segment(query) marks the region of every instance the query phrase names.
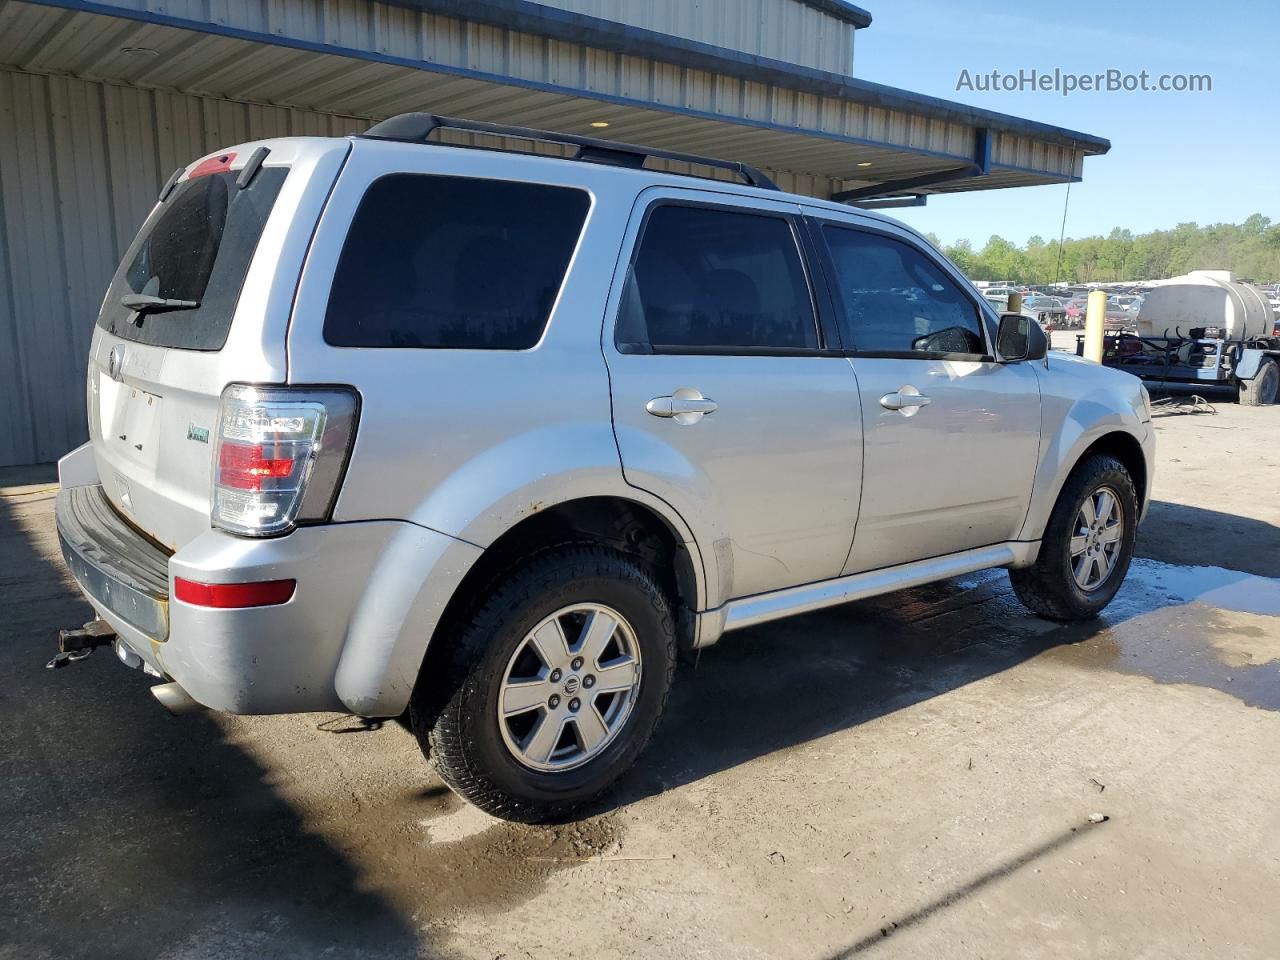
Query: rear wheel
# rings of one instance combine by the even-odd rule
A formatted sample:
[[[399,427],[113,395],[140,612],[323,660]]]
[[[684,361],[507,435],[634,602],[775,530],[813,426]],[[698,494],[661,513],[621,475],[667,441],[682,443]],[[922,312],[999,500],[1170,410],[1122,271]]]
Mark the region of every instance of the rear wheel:
[[[572,546],[546,552],[511,574],[485,601],[458,640],[440,685],[425,678],[410,710],[414,730],[441,777],[456,792],[490,814],[511,820],[533,822],[564,816],[594,798],[627,769],[651,737],[665,704],[675,664],[675,633],[669,600],[644,566],[624,554],[594,546]]]
[[[1124,465],[1110,456],[1093,455],[1078,465],[1065,484],[1049,520],[1036,563],[1030,568],[1009,570],[1010,580],[1019,598],[1032,612],[1048,619],[1063,621],[1088,619],[1100,613],[1116,594],[1127,572],[1136,539],[1138,504],[1133,481]]]
[[[1280,365],[1273,359],[1264,359],[1260,365],[1255,377],[1249,381],[1241,381],[1239,385],[1239,403],[1256,406],[1276,404],[1280,399]]]

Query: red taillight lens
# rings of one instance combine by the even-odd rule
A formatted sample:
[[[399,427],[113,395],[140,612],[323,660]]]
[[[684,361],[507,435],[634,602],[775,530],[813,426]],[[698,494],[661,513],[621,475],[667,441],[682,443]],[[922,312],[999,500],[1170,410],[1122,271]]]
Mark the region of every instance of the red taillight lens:
[[[264,480],[288,478],[292,474],[297,462],[292,456],[274,457],[268,455],[269,445],[259,444],[245,444],[227,441],[219,447],[218,472],[219,482],[224,486],[239,490],[260,491],[264,489]]]
[[[228,584],[205,584],[175,576],[174,595],[180,601],[197,606],[222,609],[255,607],[284,604],[293,597],[297,583],[294,579]]]
[[[211,518],[213,525],[240,535],[269,536],[289,532],[298,521],[328,519],[354,438],[358,404],[355,393],[346,389],[272,386],[258,387],[234,384],[225,388],[221,400],[214,460]]]

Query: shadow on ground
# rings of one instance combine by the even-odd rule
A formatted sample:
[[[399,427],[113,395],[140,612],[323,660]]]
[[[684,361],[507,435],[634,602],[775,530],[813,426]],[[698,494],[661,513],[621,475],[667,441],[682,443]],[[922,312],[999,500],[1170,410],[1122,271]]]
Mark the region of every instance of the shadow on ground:
[[[91,616],[51,556],[51,494],[0,499],[0,612],[4,642],[0,649],[0,785],[0,956],[10,944],[24,957],[399,957],[447,952],[447,946],[420,941],[436,903],[422,883],[480,892],[515,875],[521,883],[536,881],[515,864],[537,841],[537,828],[491,828],[483,857],[456,843],[430,845],[411,835],[381,840],[390,854],[382,876],[362,876],[352,857],[320,836],[271,786],[271,774],[227,739],[210,716],[168,719],[145,693],[150,681],[111,662],[107,653],[55,676],[43,668],[57,630]],[[700,669],[683,671],[660,734],[635,770],[605,800],[598,813],[946,693],[1053,649],[1094,639],[1127,619],[1188,600],[1137,583],[1098,621],[1061,627],[1031,617],[1016,603],[1003,573],[983,573],[743,631],[703,654]],[[1152,510],[1183,523],[1189,535],[1233,525],[1231,557],[1199,549],[1195,562],[1234,567],[1238,557],[1255,557],[1263,574],[1265,545],[1276,545],[1274,527],[1202,510],[1158,503]],[[416,818],[447,802],[424,768]],[[1177,544],[1143,536],[1141,552],[1178,562]],[[1095,660],[1108,668],[1126,668],[1121,653],[1098,641]],[[373,814],[363,828],[377,831],[381,814]],[[371,890],[395,890],[395,903]],[[338,724],[353,737],[362,730]]]
[[[1182,565],[1212,565],[1272,578],[1280,578],[1280,527],[1253,518],[1163,501],[1153,501],[1140,532],[1136,555]],[[1242,491],[1242,496],[1256,496],[1260,491]],[[1276,489],[1280,491],[1280,478],[1276,479]]]
[[[842,730],[945,693],[1059,647],[1088,643],[1070,660],[1077,667],[1139,673],[1162,683],[1192,683],[1226,692],[1252,706],[1280,710],[1280,688],[1274,663],[1241,664],[1224,657],[1208,640],[1233,628],[1223,611],[1255,612],[1248,599],[1256,593],[1260,614],[1280,613],[1280,583],[1259,580],[1280,563],[1280,531],[1267,523],[1157,501],[1139,539],[1136,563],[1119,595],[1100,618],[1085,623],[1055,624],[1033,617],[1019,604],[1003,571],[989,571],[744,630],[704,652],[697,668],[679,677],[657,740],[608,803],[623,803],[691,782],[732,766]],[[1149,627],[1121,632],[1115,628],[1139,617],[1150,618]],[[1162,524],[1174,518],[1190,544],[1164,530]],[[1196,570],[1167,564],[1189,564],[1194,553]]]
[[[313,833],[269,785],[270,773],[226,741],[211,716],[167,717],[147,694],[149,679],[121,667],[107,651],[56,675],[42,666],[53,651],[57,629],[90,620],[92,612],[33,543],[31,524],[51,524],[50,494],[0,498],[0,717],[0,955],[29,958],[268,957],[408,957],[418,952],[418,933],[396,909],[366,889],[345,856]]]

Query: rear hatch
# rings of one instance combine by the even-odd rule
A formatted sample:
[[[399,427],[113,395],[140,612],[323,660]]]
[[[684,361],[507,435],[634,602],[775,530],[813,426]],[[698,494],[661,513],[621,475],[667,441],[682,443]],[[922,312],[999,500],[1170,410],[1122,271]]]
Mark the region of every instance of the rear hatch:
[[[233,147],[195,162],[164,193],[127,250],[104,299],[92,345],[88,373],[88,418],[100,478],[108,497],[125,518],[156,541],[174,550],[209,528],[212,455],[220,394],[230,382],[283,383],[287,378],[287,325],[297,278],[321,205],[349,147],[345,140],[270,140]],[[240,176],[262,148],[268,152],[252,177]]]

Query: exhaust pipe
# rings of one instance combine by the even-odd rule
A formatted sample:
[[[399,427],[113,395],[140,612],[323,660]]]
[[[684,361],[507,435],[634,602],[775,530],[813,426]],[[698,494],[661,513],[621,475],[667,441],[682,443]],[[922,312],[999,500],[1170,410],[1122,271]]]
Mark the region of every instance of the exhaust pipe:
[[[172,714],[178,716],[200,712],[209,708],[193,699],[176,681],[152,686],[150,689],[153,696]]]

